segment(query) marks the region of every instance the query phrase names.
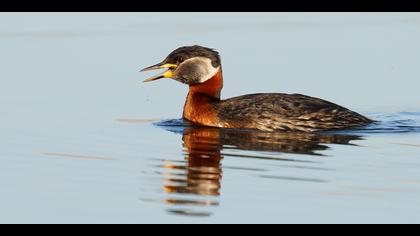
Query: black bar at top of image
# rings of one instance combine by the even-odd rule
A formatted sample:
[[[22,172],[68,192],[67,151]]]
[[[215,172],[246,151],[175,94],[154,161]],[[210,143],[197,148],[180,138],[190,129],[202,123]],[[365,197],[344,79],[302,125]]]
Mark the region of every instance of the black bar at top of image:
[[[201,12],[224,11],[233,12],[242,11],[252,12],[259,11],[281,11],[304,12],[317,11],[326,12],[330,11],[339,12],[353,11],[362,12],[379,11],[383,12],[404,11],[420,11],[419,1],[411,0],[397,0],[393,1],[387,0],[334,0],[293,0],[226,0],[222,1],[218,0],[83,0],[12,0],[8,0],[0,2],[0,8],[2,12],[6,11],[21,12],[45,12],[49,11],[58,12],[93,12],[97,11],[102,12],[141,12],[152,11],[159,12],[174,11],[183,12],[196,11]]]

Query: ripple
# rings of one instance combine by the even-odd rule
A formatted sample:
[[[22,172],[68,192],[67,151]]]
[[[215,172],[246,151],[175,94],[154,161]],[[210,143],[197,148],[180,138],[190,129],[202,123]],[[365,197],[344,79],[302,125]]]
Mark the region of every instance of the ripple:
[[[307,163],[320,163],[315,161],[300,160],[284,158],[274,157],[270,157],[258,155],[253,155],[239,154],[235,154],[223,153],[224,156],[230,157],[234,157],[239,158],[246,159],[246,158],[263,160],[278,161],[290,162]],[[321,155],[320,153],[319,155]]]
[[[180,215],[184,216],[201,217],[208,217],[212,215],[212,213],[210,212],[201,211],[197,211],[186,209],[180,210],[182,209],[169,209],[166,211],[170,214]]]
[[[358,128],[347,130],[332,132],[324,132],[327,133],[332,133],[351,134],[360,135],[383,134],[387,134],[410,133],[416,133],[420,132],[420,112],[397,112],[393,113],[373,113],[366,115],[370,118],[377,121],[369,125]]]
[[[393,144],[403,146],[413,147],[420,148],[420,145],[419,144],[415,144],[401,143],[390,143]]]
[[[224,171],[244,171],[255,174],[256,178],[274,179],[293,182],[326,183],[326,180],[314,178],[287,176],[272,174],[273,162],[296,163],[292,165],[283,165],[282,168],[299,169],[310,169],[314,171],[324,171],[325,169],[315,166],[322,163],[325,155],[321,152],[330,148],[328,144],[350,145],[358,147],[351,141],[363,139],[358,135],[328,134],[262,132],[258,131],[225,129],[197,126],[185,122],[181,119],[165,120],[154,124],[168,131],[182,135],[182,141],[180,147],[180,159],[169,160],[156,157],[148,159],[153,162],[149,167],[157,169],[144,174],[160,176],[161,183],[159,187],[161,191],[149,190],[158,195],[142,200],[160,202],[169,208],[165,212],[172,214],[195,217],[212,216],[208,207],[218,206],[221,193]],[[262,163],[267,162],[269,168],[261,168],[243,165],[250,160],[255,160]],[[223,166],[222,161],[228,158],[236,158],[235,164]],[[183,210],[174,210],[170,206],[185,206]],[[198,207],[205,210],[194,209]]]
[[[324,183],[328,182],[328,181],[320,179],[305,178],[295,177],[278,176],[272,175],[261,175],[258,177],[262,178],[277,179],[281,180],[294,181],[312,182],[319,183]]]
[[[327,132],[319,132],[319,134],[367,134],[380,133],[384,134],[389,133],[401,133],[416,132],[420,132],[420,112],[405,112],[383,113],[368,113],[367,116],[372,119],[378,121],[368,126],[346,130]],[[164,120],[153,123],[157,126],[176,133],[182,133],[185,128],[190,127],[196,127],[196,126],[181,119],[173,119],[169,120]],[[246,132],[242,131],[236,130],[239,132]],[[316,137],[321,137],[319,136],[313,136]]]
[[[308,177],[301,174],[310,171],[320,176],[327,171],[337,171],[333,169],[320,167],[329,156],[324,152],[334,145],[343,145],[361,148],[363,147],[352,142],[364,140],[364,136],[378,133],[385,134],[415,132],[420,132],[420,113],[414,112],[402,112],[398,113],[373,113],[367,116],[378,121],[373,124],[362,128],[329,132],[307,133],[279,132],[264,132],[252,130],[242,130],[215,128],[199,126],[186,122],[182,119],[164,120],[152,123],[156,126],[182,136],[179,155],[183,159],[177,158],[170,160],[159,158],[150,158],[154,163],[151,167],[158,170],[147,173],[161,177],[160,195],[150,198],[167,206],[166,213],[194,217],[208,217],[212,215],[209,207],[219,207],[219,199],[222,192],[222,180],[224,172],[245,171],[250,173],[257,178],[296,182],[320,184],[330,182],[326,179]],[[224,159],[237,159],[229,165],[223,165]],[[279,168],[287,168],[288,171],[277,174]],[[172,206],[183,206],[185,209],[173,209]],[[397,144],[417,147],[417,144]],[[251,166],[247,166],[250,160],[255,160]],[[259,162],[261,166],[253,166]]]
[[[173,205],[184,206],[219,206],[219,202],[215,201],[208,200],[204,200],[186,199],[163,199],[159,200],[153,199],[141,199],[141,200],[149,202],[161,202]]]
[[[130,124],[138,124],[151,123],[159,121],[158,119],[132,119],[123,118],[115,120],[118,122]]]
[[[47,153],[42,153],[43,155],[48,156],[60,157],[69,158],[90,159],[88,160],[104,160],[108,161],[111,160],[115,160],[114,158],[108,157],[91,156],[78,154],[60,153],[51,153],[45,152]]]

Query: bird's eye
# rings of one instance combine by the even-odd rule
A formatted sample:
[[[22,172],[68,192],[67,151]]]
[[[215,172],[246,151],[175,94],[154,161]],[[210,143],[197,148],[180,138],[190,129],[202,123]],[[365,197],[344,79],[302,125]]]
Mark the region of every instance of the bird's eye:
[[[177,59],[178,63],[181,63],[185,60],[181,57],[180,57]]]

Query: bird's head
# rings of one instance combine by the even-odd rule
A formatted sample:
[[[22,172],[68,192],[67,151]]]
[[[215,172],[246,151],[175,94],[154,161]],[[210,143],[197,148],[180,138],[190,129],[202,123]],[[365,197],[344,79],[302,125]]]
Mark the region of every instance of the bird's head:
[[[161,62],[155,65],[145,68],[140,71],[145,71],[161,69],[168,69],[164,73],[151,77],[143,82],[148,82],[164,78],[170,78],[189,85],[194,85],[203,83],[212,78],[218,71],[221,65],[221,61],[218,52],[212,49],[196,45],[192,46],[187,46],[181,47],[173,51]]]

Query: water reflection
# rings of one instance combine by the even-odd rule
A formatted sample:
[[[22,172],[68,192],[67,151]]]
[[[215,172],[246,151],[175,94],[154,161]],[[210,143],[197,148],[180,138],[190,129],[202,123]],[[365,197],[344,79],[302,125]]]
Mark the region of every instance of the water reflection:
[[[327,144],[336,144],[353,145],[350,141],[361,139],[361,136],[334,134],[277,133],[232,130],[204,127],[167,127],[163,126],[168,130],[178,133],[182,132],[183,150],[185,157],[184,161],[177,161],[161,160],[159,173],[164,179],[163,188],[168,197],[162,201],[170,207],[166,211],[171,214],[193,216],[211,216],[210,207],[219,206],[218,196],[221,194],[223,170],[221,162],[223,158],[255,158],[263,160],[272,160],[298,162],[313,162],[309,160],[299,160],[299,158],[281,158],[281,153],[302,154],[317,156],[324,156],[318,152],[328,148]],[[294,181],[298,180],[322,183],[324,181],[301,178],[274,177]],[[228,168],[231,169],[253,171],[248,168],[241,167],[238,160],[238,166]],[[256,151],[260,154],[249,155],[246,151]],[[273,176],[263,175],[267,178]],[[190,207],[181,209],[179,207]]]

